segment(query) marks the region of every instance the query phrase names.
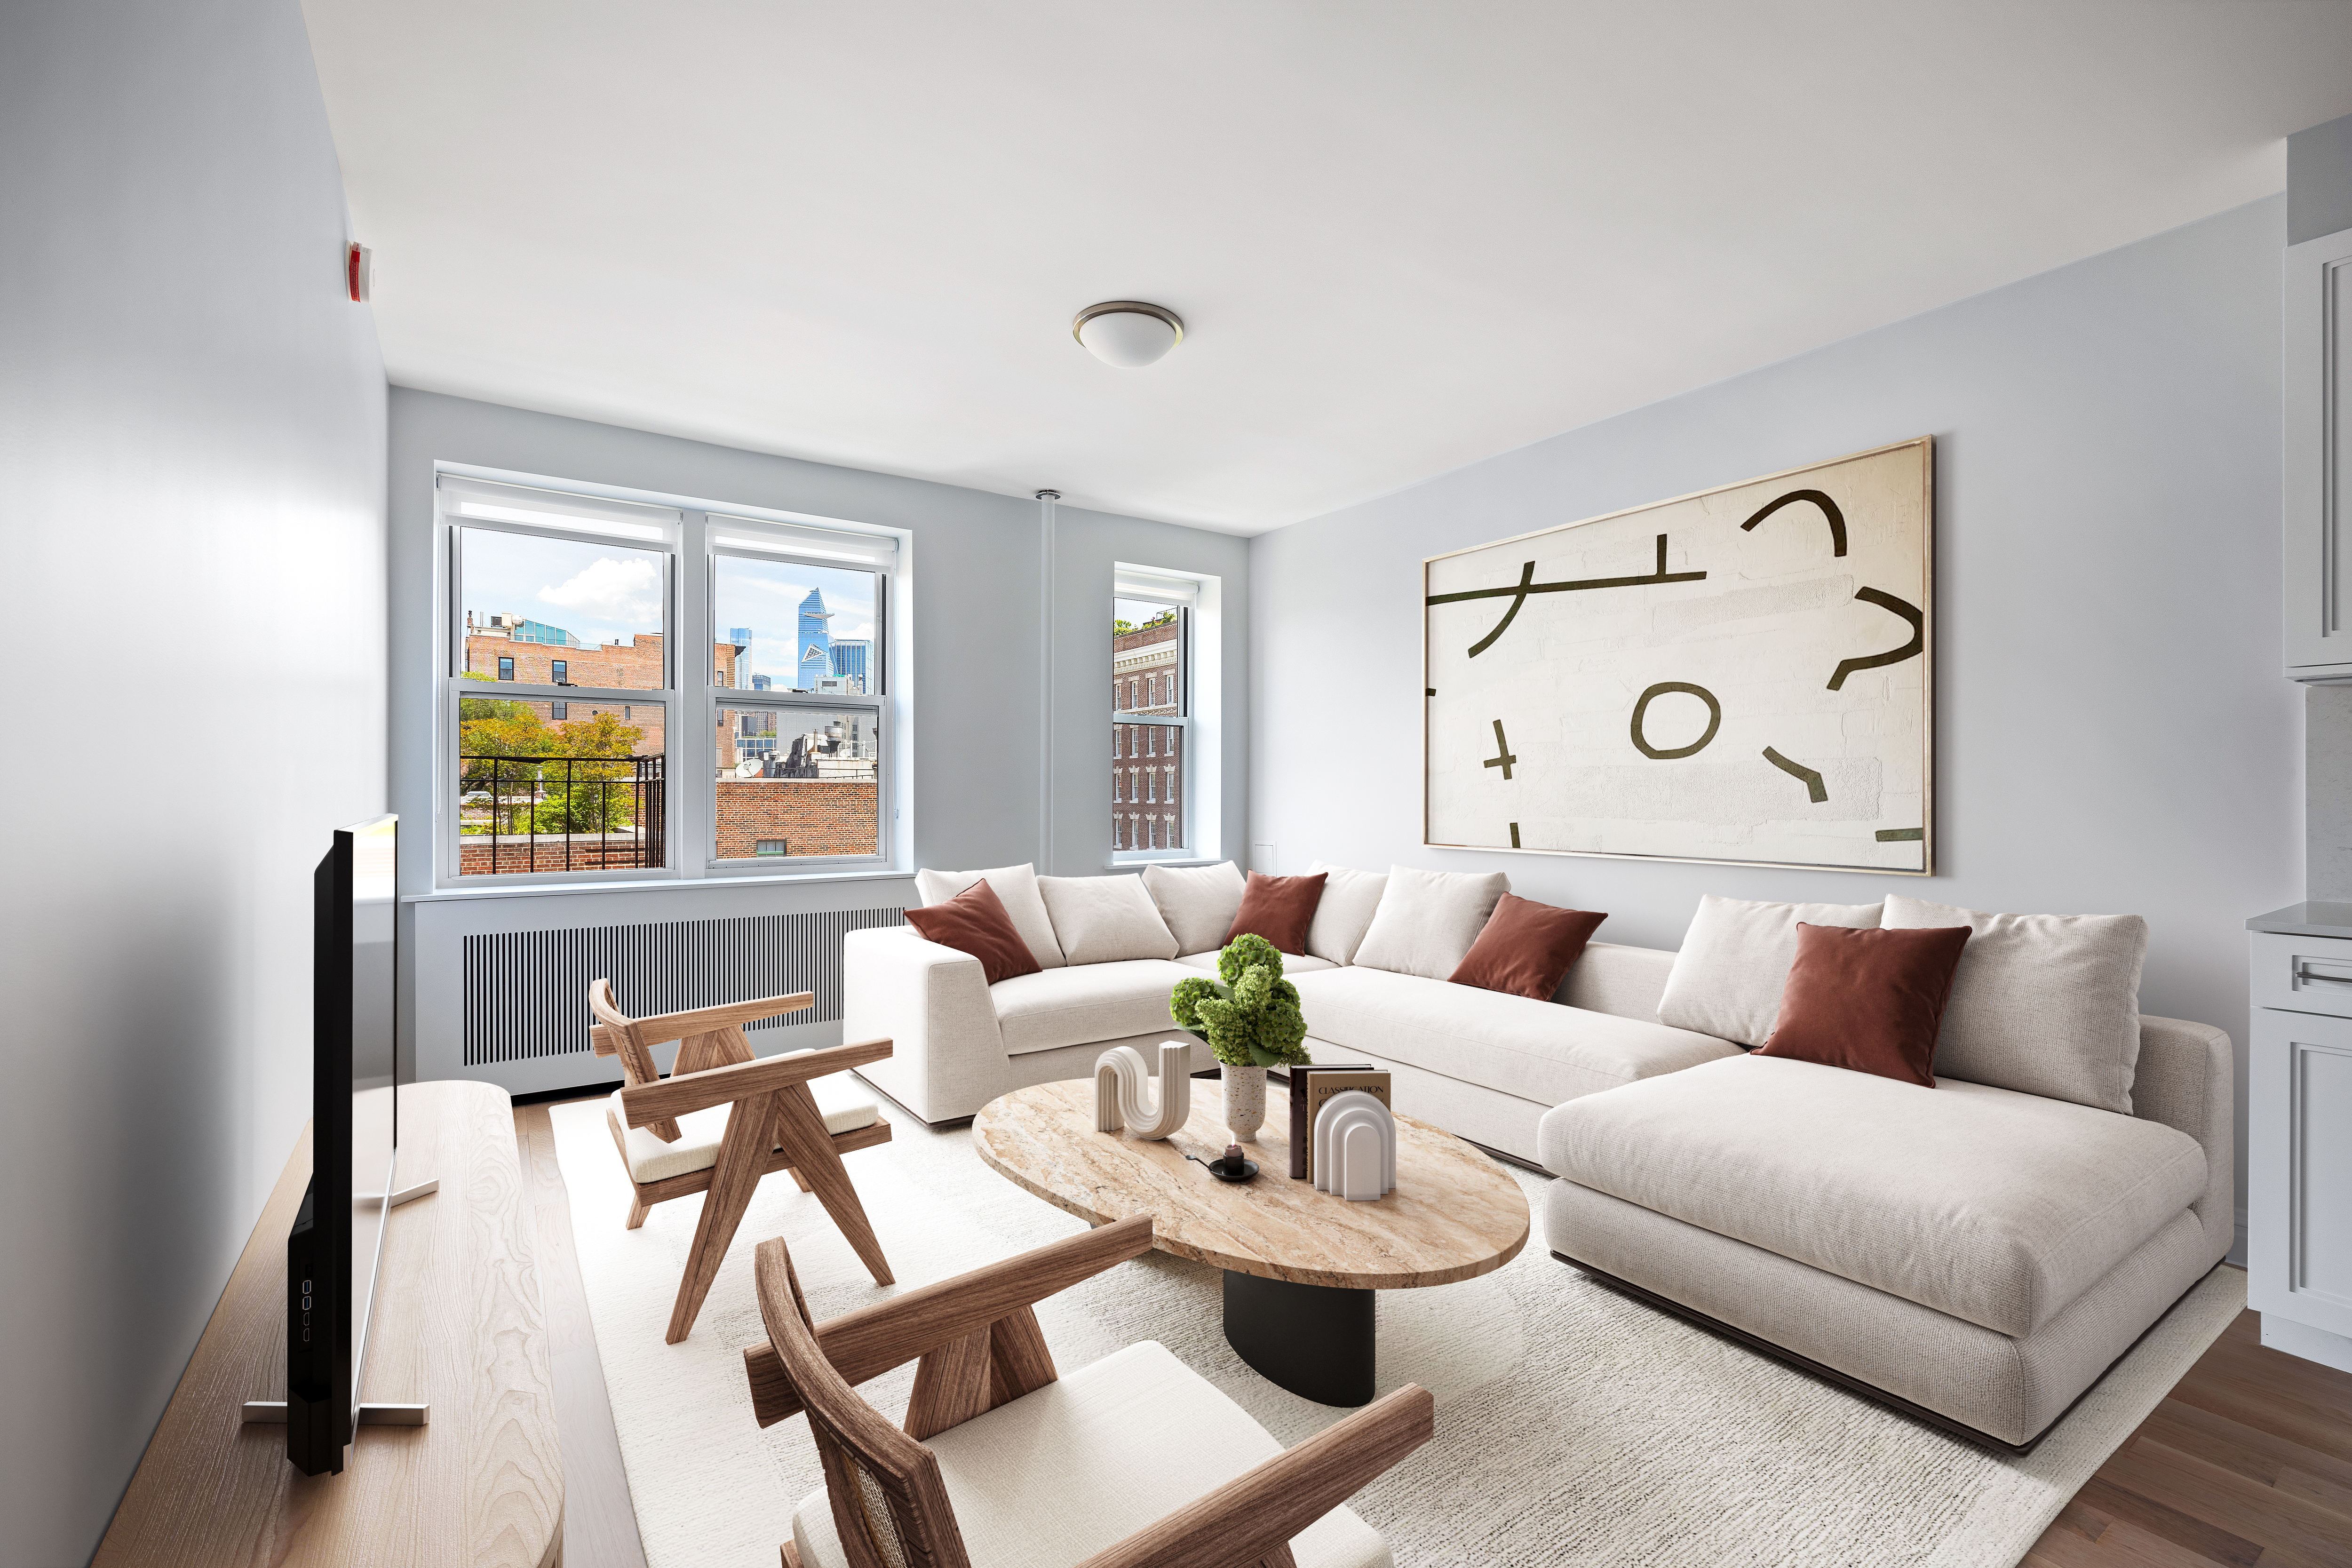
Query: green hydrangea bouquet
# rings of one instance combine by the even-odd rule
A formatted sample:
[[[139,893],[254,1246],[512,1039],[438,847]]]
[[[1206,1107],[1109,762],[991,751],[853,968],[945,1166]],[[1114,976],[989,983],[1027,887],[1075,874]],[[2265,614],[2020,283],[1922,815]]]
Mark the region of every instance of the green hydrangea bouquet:
[[[1281,952],[1262,936],[1245,933],[1226,945],[1219,955],[1218,978],[1187,977],[1174,987],[1169,1009],[1176,1024],[1208,1043],[1220,1064],[1266,1068],[1307,1063],[1311,1058],[1303,1043],[1307,1030],[1296,984],[1283,978]]]

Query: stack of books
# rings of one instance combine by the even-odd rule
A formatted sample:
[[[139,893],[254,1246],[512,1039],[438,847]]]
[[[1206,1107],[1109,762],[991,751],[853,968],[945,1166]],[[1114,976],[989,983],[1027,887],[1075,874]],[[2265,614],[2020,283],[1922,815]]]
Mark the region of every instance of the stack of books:
[[[1317,1064],[1287,1068],[1290,1101],[1289,1141],[1291,1179],[1313,1181],[1313,1130],[1317,1115],[1330,1097],[1351,1089],[1369,1092],[1393,1111],[1391,1072],[1370,1068],[1368,1064]]]

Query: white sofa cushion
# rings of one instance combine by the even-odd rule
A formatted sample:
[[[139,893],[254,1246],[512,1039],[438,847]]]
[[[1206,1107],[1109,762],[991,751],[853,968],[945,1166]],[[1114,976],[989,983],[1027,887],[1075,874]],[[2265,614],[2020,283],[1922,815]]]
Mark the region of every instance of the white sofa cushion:
[[[1031,864],[974,871],[917,870],[916,888],[923,907],[945,902],[985,879],[1004,907],[1013,925],[1043,969],[1059,968],[1067,962],[1055,935],[1052,921],[1039,890]]]
[[[731,1107],[714,1107],[677,1118],[682,1136],[677,1143],[664,1142],[646,1128],[628,1128],[619,1089],[610,1097],[610,1123],[622,1130],[625,1156],[632,1182],[645,1184],[709,1168],[714,1165]],[[848,1074],[841,1073],[811,1079],[810,1086],[829,1133],[837,1134],[869,1126],[880,1118],[873,1092]],[[807,1055],[808,1051],[794,1051],[786,1056]]]
[[[1331,969],[1338,966],[1328,961],[1310,955],[1282,953],[1283,973],[1286,979],[1303,973]],[[1175,962],[1191,969],[1198,970],[1213,977],[1217,975],[1222,948],[1205,952],[1180,956]]]
[[[1539,1124],[1539,1152],[1549,1170],[1574,1183],[2017,1338],[2034,1331],[2205,1193],[2206,1154],[2196,1140],[2169,1127],[2054,1100],[1945,1079],[1934,1089],[1790,1058],[1739,1057],[1656,1078],[1554,1108]]]
[[[1140,878],[1129,873],[1081,878],[1038,877],[1035,881],[1053,924],[1055,938],[1071,966],[1138,959],[1173,959],[1181,950]]]
[[[1283,1452],[1282,1446],[1234,1402],[1156,1342],[1143,1341],[928,1439],[972,1568],[1030,1568],[1082,1562]],[[1290,1542],[1297,1568],[1391,1568],[1392,1558],[1381,1536],[1343,1506],[1302,1530]],[[792,1517],[795,1549],[806,1568],[846,1568],[827,1492],[821,1488],[800,1501]]]
[[[1702,899],[1671,970],[1656,1014],[1663,1022],[1757,1047],[1766,1043],[1777,1020],[1781,995],[1796,954],[1799,923],[1874,930],[1882,923],[1882,905],[1754,902],[1706,895]]]
[[[1330,865],[1318,860],[1309,866],[1307,875],[1323,873],[1327,879],[1307,939],[1307,953],[1338,965],[1351,963],[1372,921],[1387,884],[1387,876]]]
[[[1176,983],[1197,973],[1170,960],[1149,959],[1084,964],[1010,978],[989,987],[1005,1053],[1012,1056],[1162,1031],[1171,1038],[1187,1037],[1169,1014],[1170,996]]]
[[[1297,983],[1310,1037],[1539,1103],[1551,1104],[1735,1054],[1738,1047],[1706,1036],[1538,1000],[1358,965],[1298,975]]]
[[[1181,868],[1149,864],[1142,871],[1142,881],[1182,954],[1221,949],[1239,910],[1246,880],[1234,863],[1228,861],[1207,867]]]
[[[1507,877],[1501,873],[1438,873],[1391,866],[1373,917],[1351,960],[1354,964],[1443,981],[1458,967],[1504,892],[1510,890]]]
[[[2147,940],[2147,923],[2138,916],[2000,915],[1889,894],[1885,924],[1899,930],[1967,925],[1973,932],[1962,952],[1941,1026],[1932,1070],[1937,1074],[2128,1114],[2139,1047],[2138,986]]]

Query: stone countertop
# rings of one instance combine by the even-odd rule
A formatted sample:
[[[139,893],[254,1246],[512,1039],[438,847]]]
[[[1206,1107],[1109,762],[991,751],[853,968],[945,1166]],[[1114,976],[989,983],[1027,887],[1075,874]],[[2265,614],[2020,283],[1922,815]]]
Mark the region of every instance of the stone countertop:
[[[2249,931],[2352,939],[2352,902],[2305,901],[2250,919],[2245,924]]]

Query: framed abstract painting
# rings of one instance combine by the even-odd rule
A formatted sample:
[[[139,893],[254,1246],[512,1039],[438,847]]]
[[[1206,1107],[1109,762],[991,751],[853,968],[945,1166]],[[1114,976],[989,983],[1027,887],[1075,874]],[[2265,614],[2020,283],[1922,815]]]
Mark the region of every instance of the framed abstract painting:
[[[1924,875],[1933,871],[1933,449],[1923,438],[1424,560],[1424,843],[1437,846]]]

